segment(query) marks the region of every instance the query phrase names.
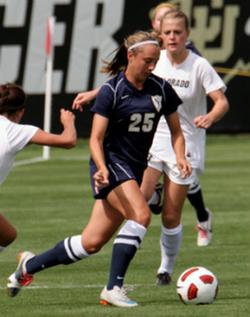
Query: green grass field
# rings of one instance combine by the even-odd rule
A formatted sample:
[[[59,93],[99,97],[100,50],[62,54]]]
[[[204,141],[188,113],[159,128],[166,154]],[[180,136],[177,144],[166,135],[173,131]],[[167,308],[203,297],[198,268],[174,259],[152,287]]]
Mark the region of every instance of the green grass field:
[[[51,317],[56,316],[125,317],[146,317],[151,316],[158,317],[213,317],[221,316],[232,317],[250,317],[250,253],[249,249],[250,231],[250,167],[250,135],[209,135],[207,145],[206,171],[201,180],[207,204],[214,214],[214,237],[211,245],[205,249],[196,247],[195,214],[187,201],[183,213],[183,223],[184,231],[182,248],[178,258],[173,276],[173,282],[169,287],[155,287],[155,277],[159,262],[159,246],[160,216],[153,216],[152,223],[142,246],[131,265],[125,281],[133,290],[129,296],[140,303],[139,307],[127,309],[100,306],[98,302],[100,291],[107,281],[112,241],[103,248],[99,254],[70,266],[59,266],[37,274],[31,286],[25,289],[15,298],[8,298],[5,292],[6,277],[16,268],[15,256],[21,250],[30,250],[36,253],[46,250],[67,236],[80,233],[88,219],[93,201],[90,188],[88,169],[88,151],[87,142],[79,140],[77,148],[70,150],[53,149],[51,161],[15,167],[1,188],[0,196],[1,205],[0,209],[18,229],[18,239],[0,255],[0,316],[8,317],[31,316]],[[188,306],[181,303],[176,295],[175,282],[182,271],[193,265],[205,266],[216,274],[220,282],[218,297],[213,305]],[[17,159],[29,158],[41,154],[41,148],[35,146],[26,149]]]

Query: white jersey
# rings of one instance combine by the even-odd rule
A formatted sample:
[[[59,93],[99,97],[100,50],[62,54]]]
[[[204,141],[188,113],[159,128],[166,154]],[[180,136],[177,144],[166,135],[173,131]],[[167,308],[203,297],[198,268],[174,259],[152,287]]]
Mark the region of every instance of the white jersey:
[[[29,125],[24,125],[15,123],[9,120],[5,116],[0,115],[0,184],[2,183],[9,173],[11,169],[14,162],[16,156],[18,152],[24,148],[39,128]]]
[[[205,129],[196,128],[192,120],[197,116],[207,114],[207,99],[206,95],[213,91],[220,89],[226,90],[225,84],[207,60],[200,56],[190,51],[184,62],[178,65],[173,66],[168,59],[166,50],[162,50],[159,60],[154,71],[155,74],[163,78],[169,82],[175,90],[183,102],[178,108],[179,117],[186,144],[186,156],[193,167],[202,172],[204,168],[205,146]],[[150,152],[152,154],[162,160],[172,163],[176,162],[175,154],[172,147],[170,131],[164,117],[162,117],[159,123]]]

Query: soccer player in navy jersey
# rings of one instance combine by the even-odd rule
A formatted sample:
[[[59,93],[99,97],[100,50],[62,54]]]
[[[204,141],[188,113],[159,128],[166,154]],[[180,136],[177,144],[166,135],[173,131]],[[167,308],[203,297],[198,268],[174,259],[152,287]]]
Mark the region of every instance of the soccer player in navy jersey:
[[[112,61],[104,66],[104,71],[115,77],[103,85],[92,108],[93,118],[90,140],[91,159],[90,164],[91,182],[95,201],[90,219],[81,235],[77,235],[67,238],[60,242],[53,248],[37,256],[28,251],[21,253],[17,269],[8,279],[7,287],[10,296],[15,296],[22,286],[28,285],[32,280],[34,274],[44,269],[60,264],[70,264],[99,251],[115,232],[122,225],[114,241],[109,280],[101,293],[101,303],[110,304],[121,307],[131,307],[139,305],[128,297],[123,287],[124,278],[129,265],[141,243],[145,235],[150,222],[150,211],[146,201],[140,189],[140,185],[147,162],[147,157],[159,119],[164,114],[170,128],[173,146],[176,154],[178,167],[183,178],[188,177],[191,172],[191,167],[184,155],[185,149],[184,138],[181,131],[176,107],[182,102],[170,85],[164,80],[157,76],[151,74],[158,60],[160,52],[159,42],[156,37],[147,32],[140,31],[128,37],[117,51]]]
[[[211,216],[211,212],[206,206],[204,201],[202,189],[198,178],[196,178],[192,184],[188,187],[187,197],[189,201],[194,208],[196,212],[197,220],[198,223],[197,228],[198,232],[197,239],[197,246],[206,246],[210,243],[211,239],[211,234],[209,237],[209,230],[204,230],[201,224],[209,220],[210,224],[212,221]],[[153,30],[159,34],[160,34],[160,25],[162,17],[169,11],[176,8],[177,6],[167,1],[159,3],[156,7],[150,9],[149,16]],[[160,183],[158,183],[152,196],[149,200],[148,203],[152,212],[155,214],[161,214],[163,205],[162,193],[164,185]],[[100,88],[98,87],[94,89],[89,91],[81,92],[77,95],[73,102],[73,108],[78,110],[83,111],[83,106],[93,100],[96,96]],[[186,48],[199,55],[200,53],[191,41],[187,40],[186,44]]]

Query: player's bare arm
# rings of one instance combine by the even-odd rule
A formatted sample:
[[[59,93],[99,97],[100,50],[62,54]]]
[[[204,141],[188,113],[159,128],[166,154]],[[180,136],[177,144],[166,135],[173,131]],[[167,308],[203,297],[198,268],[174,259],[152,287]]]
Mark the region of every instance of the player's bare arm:
[[[82,112],[83,110],[83,106],[89,103],[94,99],[95,99],[100,89],[100,87],[99,87],[92,90],[84,92],[78,93],[74,100],[73,99],[72,109],[81,111]]]
[[[229,109],[229,104],[227,99],[225,95],[222,90],[219,89],[212,92],[207,95],[213,100],[214,104],[210,112],[209,112],[205,115],[196,117],[194,120],[194,124],[195,124],[197,128],[204,128],[206,129],[221,119],[226,113]]]
[[[175,112],[170,115],[166,117],[171,133],[173,148],[175,152],[176,156],[177,165],[180,171],[183,178],[184,178],[188,177],[191,173],[192,169],[190,163],[186,160],[185,155],[185,140],[183,136],[179,121],[179,117],[177,112]]]
[[[93,118],[92,128],[90,137],[89,144],[91,155],[98,169],[94,177],[95,182],[95,186],[98,188],[106,186],[109,184],[108,178],[109,174],[106,164],[104,156],[103,146],[103,142],[105,134],[108,124],[109,120],[105,117],[102,116],[98,114],[95,114]]]
[[[46,132],[42,129],[38,129],[38,130],[31,139],[29,143],[34,144],[53,146],[65,148],[71,148],[75,146],[76,145],[77,137],[77,133],[76,131],[74,121],[75,123],[75,118],[74,114],[70,111],[62,109],[60,111],[60,119],[64,129],[62,133],[60,134],[54,134]]]

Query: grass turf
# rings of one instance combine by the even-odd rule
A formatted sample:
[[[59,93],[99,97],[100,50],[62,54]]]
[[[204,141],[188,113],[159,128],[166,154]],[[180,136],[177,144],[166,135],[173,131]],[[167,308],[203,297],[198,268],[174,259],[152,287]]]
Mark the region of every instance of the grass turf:
[[[68,151],[59,149],[52,149],[52,159],[45,162],[15,167],[1,188],[1,211],[18,228],[18,239],[0,255],[0,308],[1,316],[9,317],[30,316],[71,316],[124,317],[128,314],[132,317],[140,316],[197,317],[223,316],[232,317],[250,317],[250,254],[249,250],[250,204],[249,186],[250,172],[249,166],[250,156],[249,135],[208,135],[207,147],[206,171],[201,180],[206,203],[213,212],[214,218],[214,237],[211,245],[205,248],[196,247],[195,213],[187,201],[183,213],[183,242],[180,254],[177,260],[173,277],[173,282],[170,286],[159,288],[155,286],[155,276],[159,263],[159,246],[160,216],[153,216],[151,225],[141,248],[130,266],[125,282],[134,289],[129,296],[139,302],[139,307],[127,309],[99,306],[98,301],[100,291],[107,281],[112,244],[112,240],[96,255],[73,265],[56,267],[37,274],[31,286],[25,289],[15,298],[8,298],[5,292],[6,277],[16,268],[15,257],[20,250],[30,250],[39,254],[67,236],[80,233],[88,219],[93,201],[89,184],[88,163],[88,149],[86,140],[79,140],[77,148]],[[182,304],[176,295],[175,282],[182,271],[193,265],[205,266],[214,272],[219,280],[219,291],[217,299],[213,305],[191,306]],[[18,160],[40,155],[41,148],[33,145],[18,155]]]

